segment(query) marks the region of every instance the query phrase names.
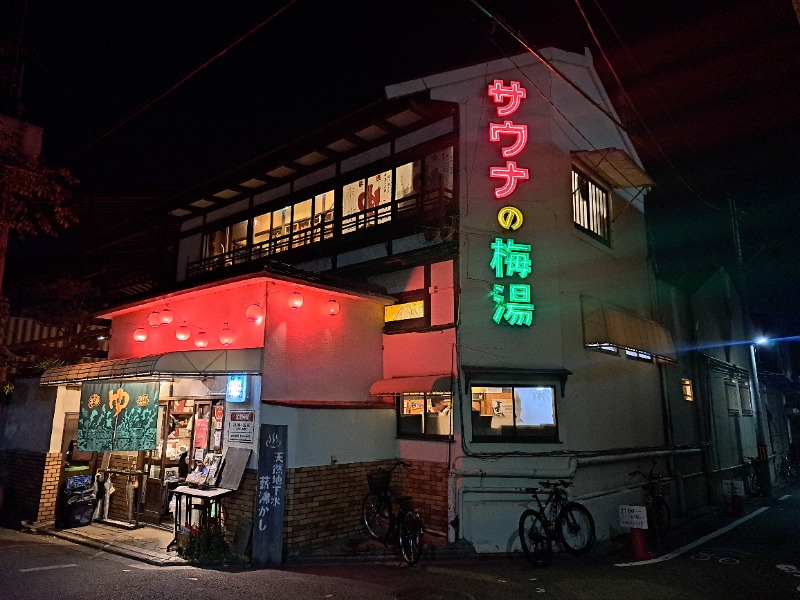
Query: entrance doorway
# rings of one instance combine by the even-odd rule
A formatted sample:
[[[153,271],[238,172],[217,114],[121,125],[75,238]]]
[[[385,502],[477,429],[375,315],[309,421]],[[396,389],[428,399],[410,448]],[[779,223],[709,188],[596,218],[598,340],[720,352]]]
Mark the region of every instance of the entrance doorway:
[[[210,454],[219,454],[222,450],[222,425],[224,414],[224,399],[214,400],[207,398],[165,398],[159,403],[155,450],[141,452],[145,484],[141,497],[141,517],[143,521],[156,524],[172,516],[169,509],[170,491],[179,485],[193,468],[196,460],[203,460]]]

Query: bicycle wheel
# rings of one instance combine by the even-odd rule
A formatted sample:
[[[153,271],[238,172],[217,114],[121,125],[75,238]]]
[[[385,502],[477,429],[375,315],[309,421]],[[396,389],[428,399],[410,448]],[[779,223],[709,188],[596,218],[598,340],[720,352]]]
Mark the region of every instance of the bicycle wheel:
[[[377,494],[369,494],[364,499],[362,509],[362,517],[363,523],[369,535],[373,538],[379,541],[385,541],[388,537],[393,527],[393,515],[389,499]]]
[[[761,488],[758,476],[754,469],[753,472],[749,473],[746,479],[747,487],[746,491],[749,496],[753,497],[757,497],[761,495]]]
[[[588,552],[595,540],[595,527],[593,519],[589,511],[582,505],[576,502],[567,502],[560,511],[556,519],[556,536],[561,545],[571,554],[580,555]]]
[[[649,516],[652,521],[652,528],[657,542],[660,546],[664,540],[665,533],[671,527],[671,515],[669,506],[663,498],[659,496],[653,496],[652,503],[650,507],[651,511]]]
[[[407,512],[400,516],[398,527],[399,542],[403,559],[410,565],[415,565],[419,560],[422,552],[423,536],[423,530],[420,516],[416,513],[412,512]]]
[[[539,512],[532,509],[528,509],[523,512],[519,520],[519,537],[524,554],[533,565],[541,567],[548,565],[552,559],[553,553],[551,541],[547,533],[547,527],[543,515]]]

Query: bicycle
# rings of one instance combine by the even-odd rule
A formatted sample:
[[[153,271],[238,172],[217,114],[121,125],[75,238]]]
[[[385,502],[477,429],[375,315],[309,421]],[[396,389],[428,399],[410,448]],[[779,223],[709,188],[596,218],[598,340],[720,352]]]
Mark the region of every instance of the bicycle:
[[[758,457],[745,457],[747,461],[746,470],[743,480],[745,488],[745,492],[748,496],[755,497],[760,496],[762,492],[757,469]]]
[[[780,455],[781,457],[781,461],[778,470],[778,475],[785,481],[789,481],[797,479],[800,475],[800,466],[790,457],[788,453],[784,453]]]
[[[654,533],[656,543],[660,546],[662,544],[664,535],[671,525],[671,514],[669,506],[666,501],[665,496],[669,494],[670,479],[660,474],[653,473],[657,461],[653,461],[650,472],[646,474],[638,470],[629,473],[629,477],[640,476],[646,480],[643,485],[644,493],[644,501],[647,513],[648,528]]]
[[[364,499],[362,506],[362,519],[367,532],[372,538],[385,543],[396,534],[403,559],[410,565],[415,565],[419,561],[422,551],[424,533],[420,513],[414,508],[411,496],[402,496],[392,497],[389,489],[393,472],[399,465],[407,469],[412,466],[399,460],[390,468],[366,474],[370,491]],[[393,508],[394,504],[398,506],[396,516]]]
[[[539,495],[539,488],[526,488],[536,502],[538,508],[526,509],[521,515],[519,521],[519,538],[524,552],[529,561],[536,566],[546,566],[552,559],[554,542],[571,554],[581,555],[589,551],[595,540],[595,527],[593,517],[587,508],[578,502],[568,500],[566,489],[573,483],[565,480],[538,482],[542,487],[550,491],[543,503]]]

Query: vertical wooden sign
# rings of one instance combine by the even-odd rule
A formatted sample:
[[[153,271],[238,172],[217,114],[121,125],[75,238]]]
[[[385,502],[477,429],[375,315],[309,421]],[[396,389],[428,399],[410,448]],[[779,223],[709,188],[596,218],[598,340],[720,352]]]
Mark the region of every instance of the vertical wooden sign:
[[[258,475],[253,532],[252,553],[253,564],[260,566],[279,566],[283,561],[282,541],[286,480],[287,440],[287,425],[262,424],[260,428],[258,459]]]

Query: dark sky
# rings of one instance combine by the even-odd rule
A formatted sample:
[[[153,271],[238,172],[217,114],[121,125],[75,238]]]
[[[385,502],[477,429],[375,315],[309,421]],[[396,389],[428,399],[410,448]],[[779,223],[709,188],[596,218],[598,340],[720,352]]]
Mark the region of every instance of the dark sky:
[[[385,85],[524,49],[470,0],[297,0],[293,2],[109,1],[5,0],[0,7],[0,36],[7,41],[20,35],[28,51],[23,89],[24,119],[45,127],[45,159],[51,165],[69,167],[86,185],[187,186],[209,179],[235,165],[380,98]],[[686,284],[687,274],[734,256],[728,202],[740,209],[743,250],[754,307],[774,315],[782,335],[800,335],[800,242],[800,161],[796,145],[800,131],[800,28],[790,0],[672,0],[665,2],[594,0],[480,0],[479,4],[536,47],[555,46],[579,52],[588,46],[650,173],[659,184],[648,200],[662,274]],[[181,84],[182,79],[227,48],[227,52]],[[0,112],[14,111],[6,97]],[[606,54],[617,76],[603,63]]]

